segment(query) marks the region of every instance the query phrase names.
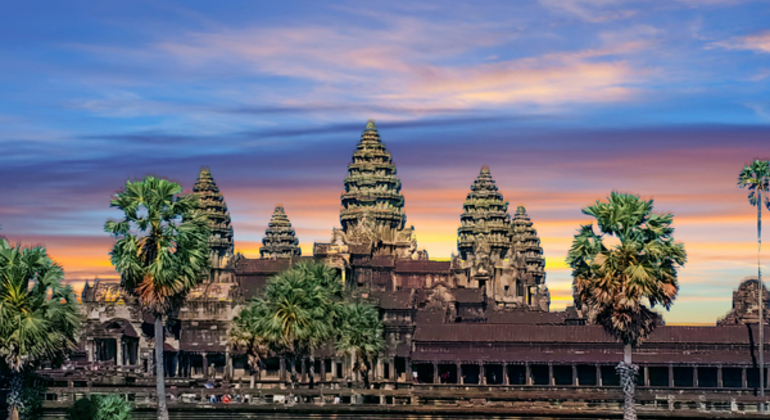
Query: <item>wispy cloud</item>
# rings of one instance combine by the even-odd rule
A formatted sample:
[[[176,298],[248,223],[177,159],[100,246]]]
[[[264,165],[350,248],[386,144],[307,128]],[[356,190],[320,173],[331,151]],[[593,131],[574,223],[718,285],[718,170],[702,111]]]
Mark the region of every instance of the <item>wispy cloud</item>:
[[[710,45],[713,47],[718,47],[735,50],[748,50],[761,53],[770,53],[770,30],[744,36],[737,37],[722,41],[714,42]]]

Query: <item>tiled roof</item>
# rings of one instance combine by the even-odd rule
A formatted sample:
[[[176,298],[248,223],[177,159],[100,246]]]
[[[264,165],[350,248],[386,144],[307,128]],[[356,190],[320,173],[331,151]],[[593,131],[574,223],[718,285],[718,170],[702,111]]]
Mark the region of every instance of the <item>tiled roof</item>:
[[[426,273],[445,274],[449,274],[450,266],[450,262],[448,261],[410,260],[396,260],[395,267],[395,273]]]

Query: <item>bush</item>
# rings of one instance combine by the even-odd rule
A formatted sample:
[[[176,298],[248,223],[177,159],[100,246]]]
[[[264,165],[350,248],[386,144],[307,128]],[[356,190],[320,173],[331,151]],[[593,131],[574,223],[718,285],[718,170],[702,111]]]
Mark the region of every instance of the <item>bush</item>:
[[[129,420],[131,417],[132,406],[120,395],[110,395],[104,397],[94,396],[90,399],[85,398],[77,401],[68,411],[68,420]]]

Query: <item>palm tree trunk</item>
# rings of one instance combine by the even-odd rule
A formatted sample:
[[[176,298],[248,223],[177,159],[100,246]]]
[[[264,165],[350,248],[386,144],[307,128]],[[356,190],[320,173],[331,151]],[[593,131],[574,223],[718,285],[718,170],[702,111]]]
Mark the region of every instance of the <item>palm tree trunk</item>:
[[[637,419],[634,402],[635,384],[638,367],[632,364],[632,349],[631,344],[624,344],[624,360],[617,366],[617,370],[620,375],[620,380],[624,395],[624,420],[635,420]]]
[[[758,222],[757,226],[758,232],[758,290],[759,342],[759,395],[763,397],[764,395],[765,378],[764,369],[764,337],[763,308],[764,304],[763,299],[763,293],[764,289],[761,276],[761,210],[763,202],[762,203],[761,189],[757,188],[758,200],[757,204],[758,214]],[[760,403],[760,411],[764,411],[764,403]]]
[[[10,394],[8,397],[9,409],[9,420],[19,420],[19,408],[23,406],[22,396],[23,386],[23,377],[21,373],[12,371],[11,376],[11,383]]]
[[[165,388],[164,367],[164,362],[163,353],[165,340],[162,317],[161,315],[156,315],[154,323],[155,345],[155,362],[158,408],[158,420],[168,420],[169,418],[166,402]]]

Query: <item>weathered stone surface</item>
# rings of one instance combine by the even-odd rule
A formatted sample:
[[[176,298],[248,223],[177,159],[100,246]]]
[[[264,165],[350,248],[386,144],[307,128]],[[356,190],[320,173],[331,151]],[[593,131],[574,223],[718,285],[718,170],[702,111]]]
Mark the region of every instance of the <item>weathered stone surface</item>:
[[[299,242],[282,205],[278,204],[275,209],[263,239],[263,247],[260,248],[260,257],[267,259],[288,258],[301,255],[301,250],[298,246]]]

